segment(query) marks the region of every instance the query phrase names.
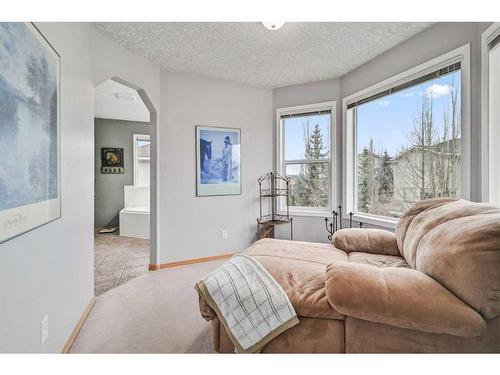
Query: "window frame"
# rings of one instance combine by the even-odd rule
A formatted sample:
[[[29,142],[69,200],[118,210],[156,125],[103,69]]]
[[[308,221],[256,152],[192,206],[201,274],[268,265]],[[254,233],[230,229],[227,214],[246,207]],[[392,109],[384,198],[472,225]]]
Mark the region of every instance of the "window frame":
[[[286,176],[286,164],[295,164],[316,163],[320,162],[329,164],[328,170],[329,174],[328,182],[329,186],[328,191],[328,208],[300,207],[290,206],[290,215],[295,216],[318,217],[324,217],[331,214],[332,209],[335,205],[336,194],[334,180],[336,176],[336,156],[337,152],[336,131],[336,101],[329,101],[317,103],[279,108],[276,108],[276,150],[275,169],[281,176]],[[326,159],[320,159],[312,161],[304,159],[291,160],[285,161],[284,132],[282,126],[281,117],[284,115],[298,114],[319,111],[330,110],[330,137],[329,141],[330,145],[330,157]],[[281,203],[278,207],[278,213],[283,214],[287,212]]]
[[[136,186],[149,186],[147,185],[137,185],[138,179],[138,164],[137,145],[137,141],[142,139],[151,141],[151,135],[147,134],[139,134],[134,133],[133,136],[133,185]],[[142,158],[147,159],[149,159],[150,163],[150,174],[151,172],[151,156],[149,158],[145,157]],[[150,180],[150,184],[149,187],[151,185],[151,181]]]
[[[489,152],[492,142],[490,138],[489,103],[489,63],[490,43],[500,36],[500,22],[495,22],[482,33],[481,38],[481,117],[482,121],[481,126],[481,180],[482,184],[481,189],[481,200],[484,202],[490,202],[490,152]]]
[[[461,198],[470,199],[471,142],[470,79],[470,43],[460,47],[371,86],[347,96],[342,99],[343,164],[342,168],[343,208],[343,219],[349,219],[348,213],[353,211],[353,220],[394,230],[399,219],[385,216],[355,212],[357,193],[357,155],[356,151],[357,143],[357,126],[353,126],[353,120],[348,118],[347,106],[351,103],[364,99],[413,80],[457,62],[461,62],[461,136],[462,140],[461,151]]]

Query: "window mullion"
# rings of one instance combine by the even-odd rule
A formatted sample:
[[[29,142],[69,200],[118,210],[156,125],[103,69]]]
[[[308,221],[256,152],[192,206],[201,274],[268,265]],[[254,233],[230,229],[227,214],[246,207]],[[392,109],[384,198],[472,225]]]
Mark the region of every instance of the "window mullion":
[[[295,160],[286,160],[283,162],[287,165],[304,164],[310,164],[325,163],[329,163],[330,161],[330,159],[297,159]]]

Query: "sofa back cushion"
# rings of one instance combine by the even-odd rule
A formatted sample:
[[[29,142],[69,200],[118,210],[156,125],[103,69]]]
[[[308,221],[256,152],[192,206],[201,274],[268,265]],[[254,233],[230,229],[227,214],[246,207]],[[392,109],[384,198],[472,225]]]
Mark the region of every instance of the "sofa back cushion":
[[[399,249],[409,265],[433,278],[475,309],[486,318],[492,318],[500,314],[500,208],[487,204],[447,198],[439,198],[419,202],[404,215],[398,225],[396,232]]]

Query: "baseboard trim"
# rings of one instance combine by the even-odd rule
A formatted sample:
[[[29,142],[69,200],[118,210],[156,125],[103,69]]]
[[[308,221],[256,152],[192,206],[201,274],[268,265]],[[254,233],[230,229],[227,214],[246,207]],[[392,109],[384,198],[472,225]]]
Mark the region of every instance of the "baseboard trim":
[[[73,331],[62,350],[62,353],[65,354],[69,353],[70,350],[80,330],[88,316],[96,301],[96,297],[94,295],[91,300],[83,312]]]
[[[149,266],[149,270],[153,271],[156,270],[181,266],[192,264],[205,262],[223,259],[229,258],[235,254],[233,253],[224,254],[213,256],[198,258],[189,259],[185,260],[166,263],[158,264],[159,265],[151,264]]]

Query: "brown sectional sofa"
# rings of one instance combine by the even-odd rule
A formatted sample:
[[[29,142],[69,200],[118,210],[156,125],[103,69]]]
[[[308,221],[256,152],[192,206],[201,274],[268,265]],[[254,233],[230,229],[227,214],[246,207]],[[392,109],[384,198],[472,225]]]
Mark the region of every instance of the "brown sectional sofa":
[[[401,218],[395,233],[374,229],[344,229],[336,233],[331,244],[325,244],[268,239],[259,240],[244,252],[255,258],[271,273],[287,294],[301,322],[274,339],[263,348],[262,352],[289,353],[470,352],[500,352],[500,208],[484,204],[446,198],[420,201]],[[219,352],[234,352],[234,346],[217,316],[204,300],[200,299],[200,308],[203,318],[211,321],[213,350]]]

